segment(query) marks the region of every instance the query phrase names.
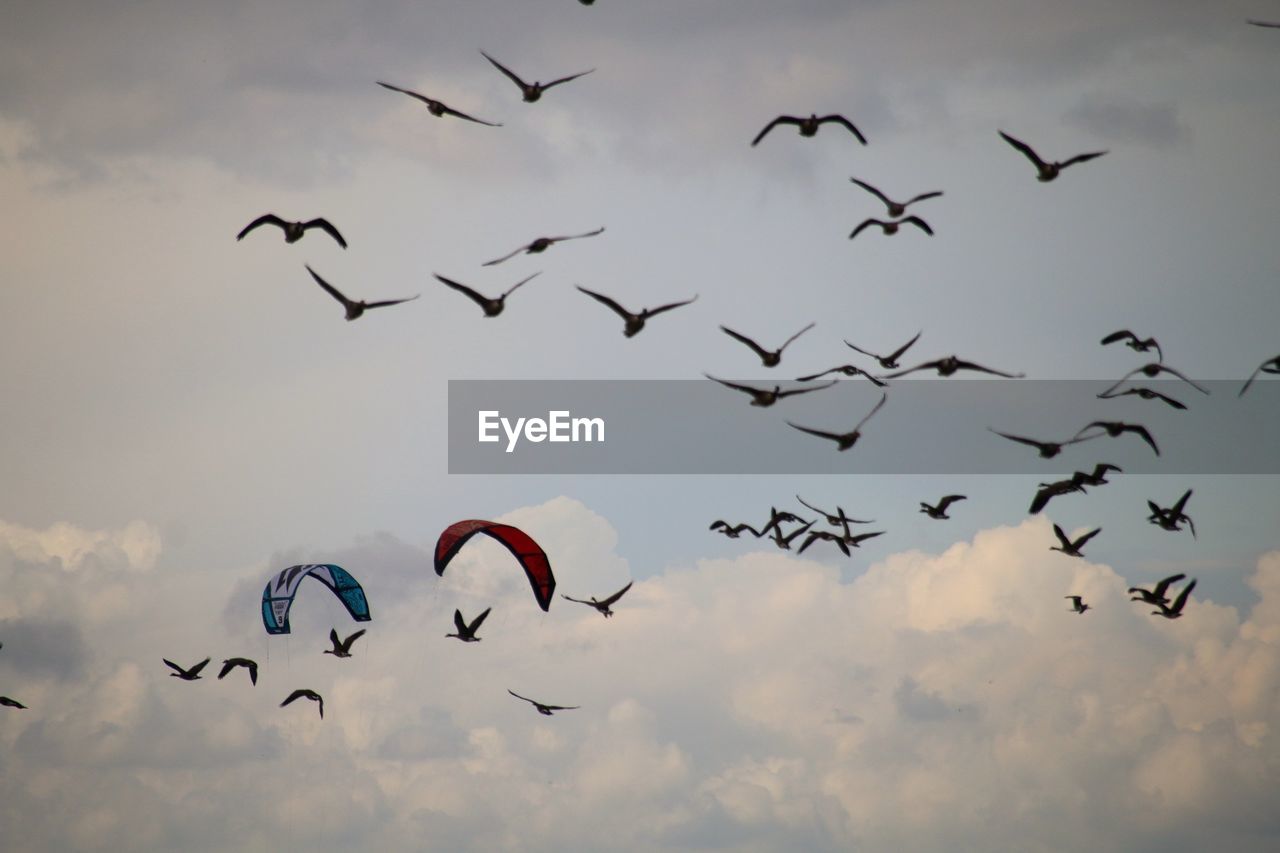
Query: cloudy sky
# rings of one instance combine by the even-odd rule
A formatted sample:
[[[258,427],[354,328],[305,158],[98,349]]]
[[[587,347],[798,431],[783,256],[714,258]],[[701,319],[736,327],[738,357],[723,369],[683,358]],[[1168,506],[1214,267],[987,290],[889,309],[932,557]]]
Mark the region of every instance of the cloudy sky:
[[[0,692],[30,707],[0,714],[0,819],[7,849],[1056,850],[1271,850],[1280,842],[1280,476],[1185,475],[1176,464],[1025,514],[1038,481],[1104,460],[1090,443],[1031,473],[982,476],[468,476],[448,473],[448,379],[772,379],[720,323],[774,345],[813,320],[780,369],[813,372],[858,358],[842,340],[885,352],[924,330],[906,364],[953,354],[1041,379],[1117,379],[1147,357],[1098,340],[1120,327],[1159,338],[1168,363],[1197,379],[1234,383],[1192,406],[1223,405],[1258,364],[1280,352],[1280,169],[1280,31],[1246,26],[1245,18],[1280,19],[1276,0],[1081,2],[805,0],[366,2],[66,2],[7,4],[0,33],[0,266],[5,292],[0,321]],[[563,593],[602,596],[635,579],[612,620],[559,598],[544,615],[501,547],[470,545],[442,580],[430,572],[431,545],[445,524],[474,516],[522,525],[549,551]],[[375,619],[349,661],[321,655],[330,627],[354,628],[319,588],[300,592],[290,638],[266,638],[257,603],[272,572],[306,561],[341,563],[365,584]],[[758,522],[799,495],[868,518],[888,532],[847,558],[818,546],[799,556],[706,532],[713,518]],[[944,190],[917,209],[936,233],[847,234],[883,207],[847,179],[858,176],[899,197]],[[1179,571],[1199,580],[1182,620],[1153,619],[1124,590]],[[631,338],[574,284],[610,294],[631,309],[699,296]],[[178,682],[160,661],[256,657],[263,677]],[[351,244],[345,251],[318,231],[289,246],[274,228],[234,235],[269,210],[287,219],[330,218]],[[1146,401],[1089,402],[1083,417],[1126,417],[1176,437],[1178,414]],[[1027,140],[1048,158],[1109,151],[1046,185],[996,130]],[[748,144],[775,115],[844,113],[870,143],[829,125],[811,140],[784,126]],[[538,271],[495,319],[430,277],[434,271],[493,294]],[[348,323],[303,265],[359,300],[423,296]],[[1169,505],[1189,487],[1197,539],[1146,524],[1146,499]],[[532,80],[595,70],[527,105],[480,49]],[[601,228],[606,233],[488,268],[480,265],[540,236]],[[376,80],[416,90],[503,127],[438,118]],[[1080,561],[1049,551],[1055,521],[1070,532],[1105,527]],[[445,640],[455,606],[470,615],[493,606],[477,645]],[[951,491],[968,495],[946,523],[927,520],[916,507]],[[1243,419],[1274,411],[1275,385],[1258,385],[1238,405]],[[278,701],[301,685],[324,693],[326,716]],[[542,718],[505,690],[582,709]],[[890,404],[851,454],[874,451],[875,427],[895,428]],[[786,419],[722,393],[746,418]],[[1094,609],[1072,615],[1065,594],[1082,594]],[[879,399],[867,386],[854,421]]]

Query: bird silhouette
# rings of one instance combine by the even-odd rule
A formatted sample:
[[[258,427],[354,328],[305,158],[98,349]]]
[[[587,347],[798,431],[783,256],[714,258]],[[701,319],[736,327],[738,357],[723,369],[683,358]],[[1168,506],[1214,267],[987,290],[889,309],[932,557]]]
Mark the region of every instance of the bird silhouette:
[[[796,498],[799,503],[822,516],[829,525],[843,528],[847,532],[849,523],[862,524],[874,523],[874,520],[861,520],[848,517],[841,506],[837,506],[835,514],[825,511],[807,502],[797,494]]]
[[[503,256],[483,263],[482,266],[491,266],[504,262],[521,253],[534,254],[543,252],[552,245],[559,242],[596,236],[604,232],[606,228],[602,227],[591,231],[580,234],[551,237],[539,237]]]
[[[252,684],[256,685],[258,674],[258,664],[253,660],[241,657],[233,657],[223,661],[222,667],[217,677],[220,680],[224,678],[236,667],[243,667],[247,669]]]
[[[1161,508],[1151,500],[1147,501],[1151,513],[1148,517],[1149,521],[1165,530],[1177,532],[1181,530],[1181,522],[1187,521],[1194,538],[1196,537],[1194,522],[1184,511],[1187,502],[1193,491],[1189,488],[1184,494],[1171,508]]]
[[[776,385],[771,389],[761,389],[717,378],[704,373],[706,377],[726,387],[749,394],[752,398],[750,405],[760,407],[768,407],[787,397],[825,389],[837,384],[835,380],[822,385],[791,389],[783,391],[780,385]]]
[[[1159,344],[1153,337],[1141,339],[1132,331],[1125,329],[1110,333],[1101,340],[1101,345],[1107,345],[1119,341],[1124,341],[1126,346],[1137,352],[1146,352],[1154,348],[1157,352],[1159,361],[1163,362],[1163,354]]]
[[[312,690],[303,688],[295,689],[281,704],[280,707],[285,707],[300,698],[306,698],[318,703],[319,718],[323,719],[324,715],[324,702],[322,696],[318,693]]]
[[[438,117],[449,115],[491,127],[500,127],[502,124],[482,120],[452,108],[440,101],[430,98],[419,93],[380,81],[376,81],[380,86],[406,95],[418,100],[425,104],[431,115]]]
[[[531,103],[538,101],[546,90],[593,72],[595,68],[553,80],[545,84],[540,82],[528,83],[483,51],[480,51],[485,58],[514,83],[520,88],[524,102]]]
[[[721,331],[752,349],[761,359],[764,367],[775,367],[780,363],[782,352],[796,339],[814,327],[817,323],[811,323],[790,337],[777,350],[766,350],[750,338],[724,326],[720,326]]]
[[[861,187],[881,200],[885,204],[889,218],[897,218],[903,216],[907,207],[914,203],[943,195],[942,191],[935,191],[919,194],[904,202],[893,201],[877,188],[857,178],[851,177],[850,181]]]
[[[1050,546],[1050,550],[1056,550],[1072,557],[1083,557],[1082,548],[1089,540],[1101,532],[1101,527],[1097,528],[1073,540],[1068,537],[1059,525],[1054,524],[1053,528],[1055,535],[1061,544],[1057,546]]]
[[[577,289],[608,307],[624,319],[624,336],[630,338],[642,331],[649,319],[659,314],[693,303],[698,299],[697,295],[690,299],[678,302],[666,304],[653,309],[646,308],[638,313],[633,313],[624,308],[611,298],[577,285]]]
[[[7,696],[0,696],[0,706],[9,707],[17,709],[29,709],[25,705],[18,701]]]
[[[594,596],[587,600],[578,599],[562,594],[563,598],[577,603],[581,603],[592,607],[602,614],[606,618],[611,617],[613,613],[611,606],[617,602],[631,587],[634,582],[632,581],[610,596],[602,600],[597,600]]]
[[[1176,619],[1182,616],[1182,611],[1192,591],[1196,585],[1197,579],[1192,579],[1188,585],[1183,588],[1181,592],[1170,606],[1161,602],[1156,602],[1157,610],[1151,611],[1151,615],[1158,615],[1168,619]]]
[[[517,698],[527,702],[534,706],[541,715],[552,716],[555,711],[579,709],[581,706],[562,706],[545,704],[516,693],[508,688],[508,693]]]
[[[710,530],[718,530],[728,538],[735,539],[739,538],[743,532],[749,532],[756,538],[760,538],[764,535],[762,531],[758,531],[750,525],[746,523],[742,523],[731,525],[723,520],[716,520],[709,527]]]
[[[1131,424],[1115,421],[1094,421],[1082,428],[1077,434],[1076,438],[1082,440],[1094,437],[1099,437],[1104,434],[1114,438],[1127,433],[1134,433],[1150,446],[1156,455],[1160,456],[1160,451],[1151,433],[1143,426],[1139,424]],[[1085,436],[1086,431],[1097,427],[1103,431],[1092,436]]]
[[[875,359],[884,370],[892,370],[899,367],[898,359],[917,341],[922,334],[922,330],[911,339],[889,355],[883,356],[862,349],[846,340],[843,342],[852,349]]]
[[[832,114],[821,117],[814,114],[806,118],[786,115],[781,115],[769,122],[752,141],[751,145],[755,146],[775,127],[781,124],[797,126],[799,134],[804,137],[812,137],[816,135],[821,125],[828,123],[838,124],[848,130],[865,146],[868,142],[857,127],[842,115]]]
[[[306,231],[313,228],[320,228],[334,238],[342,248],[347,249],[347,243],[335,227],[324,218],[317,218],[307,221],[287,221],[272,213],[267,213],[254,220],[238,233],[236,240],[241,240],[254,229],[265,224],[276,225],[283,230],[286,242],[291,244],[301,240]]]
[[[1160,400],[1176,410],[1186,410],[1186,405],[1176,399],[1142,386],[1134,386],[1119,392],[1109,389],[1096,395],[1100,399],[1113,399],[1117,397],[1128,395],[1135,395],[1144,400]]]
[[[455,609],[454,622],[456,633],[449,633],[444,636],[456,638],[464,642],[478,642],[482,639],[475,635],[481,625],[490,613],[491,608],[487,608],[468,624],[463,617],[459,609]]]
[[[858,367],[849,364],[845,364],[814,374],[802,377],[798,377],[796,381],[806,382],[815,380],[833,373],[839,373],[850,377],[863,376],[878,387],[886,387],[887,383],[879,379],[868,372]]]
[[[1167,590],[1173,584],[1185,578],[1184,574],[1179,573],[1162,579],[1151,591],[1140,587],[1132,587],[1127,590],[1130,594],[1136,593],[1129,601],[1143,601],[1148,604],[1157,605],[1168,604]]]
[[[915,215],[911,215],[895,221],[887,221],[872,217],[868,218],[854,228],[849,235],[849,239],[853,239],[866,228],[873,226],[879,226],[885,235],[890,236],[897,234],[902,224],[907,223],[912,224],[930,236],[935,234],[926,221]]]
[[[490,298],[484,296],[468,286],[440,275],[433,273],[434,277],[445,285],[466,295],[481,307],[486,317],[495,317],[501,314],[505,305],[505,299],[518,288],[541,273],[535,273],[516,283],[496,298]]]
[[[366,633],[366,629],[359,629],[345,639],[340,639],[335,629],[331,629],[329,637],[333,648],[324,651],[325,654],[331,654],[338,658],[348,658],[352,656],[350,651],[354,641],[362,636]]]
[[[1029,508],[1029,514],[1037,514],[1045,507],[1052,498],[1075,492],[1085,492],[1084,485],[1071,478],[1050,483],[1041,483],[1039,488]]]
[[[1210,393],[1207,389],[1199,385],[1174,368],[1156,362],[1147,364],[1133,370],[1128,373],[1112,386],[1102,393],[1105,395],[1109,395],[1116,391],[1123,383],[1136,374],[1140,373],[1150,378],[1156,378],[1162,373],[1169,373],[1189,384],[1206,395]]]
[[[1073,603],[1072,608],[1075,613],[1082,614],[1090,609],[1090,605],[1084,603],[1081,596],[1075,595],[1069,595],[1063,597],[1072,600]]]
[[[871,417],[877,413],[887,400],[887,394],[882,394],[882,398],[864,418],[850,431],[842,433],[836,433],[819,430],[787,421],[788,425],[800,431],[836,442],[838,451],[845,451],[853,447],[861,436],[861,428]]]
[[[308,265],[306,268],[316,282],[327,292],[344,306],[347,321],[353,321],[363,315],[366,310],[374,308],[390,306],[399,304],[417,299],[418,295],[408,298],[370,302],[351,300],[323,279],[313,270]]]
[[[1009,144],[1026,156],[1035,166],[1037,170],[1037,179],[1042,182],[1048,182],[1057,178],[1061,170],[1071,165],[1088,161],[1107,153],[1107,151],[1102,151],[1080,154],[1060,162],[1046,162],[1028,145],[1002,131],[998,131],[1000,136]]]
[[[200,673],[206,665],[210,662],[211,658],[207,658],[189,668],[184,668],[173,662],[167,659],[162,659],[164,663],[174,670],[169,676],[188,681],[193,681],[201,678]]]
[[[1274,357],[1265,361],[1258,367],[1244,384],[1238,393],[1238,397],[1242,397],[1260,373],[1265,373],[1273,375],[1280,375],[1280,354]]]
[[[925,502],[920,502],[920,512],[927,514],[930,518],[942,520],[951,518],[947,513],[947,508],[954,502],[967,499],[965,495],[947,495],[938,501],[937,505],[931,505]]]
[[[782,533],[780,524],[774,524],[772,529],[774,533],[772,537],[775,545],[782,550],[790,550],[790,546],[791,542],[808,531],[814,523],[811,521],[804,524],[799,528],[786,535]]]
[[[1098,437],[1092,436],[1082,438],[1078,435],[1071,439],[1060,442],[1043,441],[1005,433],[988,427],[989,430],[999,436],[1009,440],[1036,448],[1040,458],[1050,459],[1060,454],[1065,446]]]
[[[961,370],[968,370],[982,372],[1008,378],[1022,378],[1026,375],[1022,373],[1009,373],[985,367],[972,362],[960,359],[955,355],[923,363],[911,368],[888,374],[880,378],[891,379],[906,375],[919,370],[932,369],[936,370],[939,376],[948,377]]]

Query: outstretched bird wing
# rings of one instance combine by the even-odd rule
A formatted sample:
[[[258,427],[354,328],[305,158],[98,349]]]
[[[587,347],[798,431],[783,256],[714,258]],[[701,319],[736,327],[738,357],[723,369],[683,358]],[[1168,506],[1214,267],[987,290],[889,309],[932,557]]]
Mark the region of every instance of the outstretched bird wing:
[[[776,126],[780,124],[790,124],[799,125],[802,121],[796,117],[788,116],[779,116],[767,124],[752,141],[751,145],[755,146]]]
[[[836,114],[832,114],[823,117],[818,120],[819,124],[826,123],[834,123],[839,124],[849,130],[863,145],[867,145],[867,140],[855,125],[842,115]]]
[[[483,51],[480,51],[485,58],[514,83],[523,90],[529,85],[514,73]]]
[[[346,241],[334,226],[327,220],[323,218],[315,218],[303,224],[303,229],[320,228],[330,235],[342,248],[346,249],[347,245]]]
[[[283,219],[272,213],[268,213],[261,216],[249,223],[237,236],[238,241],[243,239],[246,235],[259,226],[265,224],[272,224],[284,228],[287,223]]]

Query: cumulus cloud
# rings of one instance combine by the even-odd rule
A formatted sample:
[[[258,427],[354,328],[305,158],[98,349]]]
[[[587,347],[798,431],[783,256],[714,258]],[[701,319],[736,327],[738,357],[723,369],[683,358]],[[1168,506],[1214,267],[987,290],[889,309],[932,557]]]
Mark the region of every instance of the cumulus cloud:
[[[1158,620],[1127,599],[1128,582],[1108,566],[1052,553],[1050,521],[1036,517],[1017,526],[987,530],[940,553],[909,551],[891,555],[849,582],[833,567],[771,551],[675,566],[637,581],[610,620],[557,598],[548,614],[538,609],[519,569],[501,546],[479,541],[463,550],[442,579],[430,572],[427,551],[376,535],[343,550],[342,561],[365,581],[376,618],[348,661],[320,655],[330,623],[348,631],[345,613],[314,597],[301,602],[293,636],[261,643],[262,678],[179,682],[146,650],[103,650],[82,683],[45,684],[31,711],[4,717],[0,732],[11,757],[0,791],[0,813],[18,848],[89,847],[127,838],[132,849],[266,848],[272,838],[320,850],[376,845],[478,849],[986,849],[990,850],[1201,849],[1208,840],[1240,850],[1266,850],[1280,831],[1268,798],[1280,780],[1280,551],[1262,557],[1250,582],[1259,599],[1245,616],[1212,602],[1213,578],[1204,576],[1182,620]],[[632,574],[610,522],[573,499],[559,498],[499,518],[527,529],[551,553],[562,591],[585,595],[611,592]],[[213,595],[207,619],[162,621],[172,640],[204,630],[191,649],[227,646],[222,606]],[[445,640],[454,607],[472,613],[493,606],[477,645]],[[327,699],[323,722],[308,705],[276,706],[297,685],[319,690]],[[505,691],[581,708],[544,718]],[[40,819],[39,804],[75,810],[72,823]],[[132,831],[112,823],[112,814],[146,814]],[[1073,614],[1066,594],[1082,594],[1094,610]]]

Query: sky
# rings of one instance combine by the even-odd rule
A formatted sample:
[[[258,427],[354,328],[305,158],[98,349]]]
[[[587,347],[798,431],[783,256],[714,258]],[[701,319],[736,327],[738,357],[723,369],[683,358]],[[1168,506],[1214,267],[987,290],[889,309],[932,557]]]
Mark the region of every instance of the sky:
[[[1118,328],[1158,338],[1168,364],[1196,379],[1239,383],[1280,350],[1280,171],[1271,166],[1280,125],[1280,36],[1245,19],[1280,20],[1276,2],[752,0],[302,3],[70,2],[6,4],[0,36],[0,276],[0,484],[0,692],[29,706],[0,713],[0,816],[8,849],[877,850],[1271,850],[1280,836],[1280,475],[1114,474],[1111,485],[1025,513],[1037,482],[1103,461],[1088,443],[1026,474],[861,476],[845,463],[895,425],[891,402],[832,475],[463,475],[449,469],[448,380],[788,378],[848,361],[874,369],[842,342],[887,352],[922,331],[906,364],[952,354],[1040,379],[1116,380],[1148,357],[1097,341]],[[563,594],[601,597],[634,580],[611,620],[560,598],[543,614],[509,555],[491,542],[469,544],[442,579],[429,569],[438,532],[464,517],[517,523],[547,549]],[[266,637],[257,606],[268,576],[303,561],[340,563],[365,584],[374,618],[349,660],[323,655],[328,633],[357,627],[319,587],[299,592],[290,637]],[[846,558],[821,543],[800,555],[707,532],[714,518],[763,523],[771,506],[799,510],[795,496],[875,521],[886,532]],[[851,176],[898,197],[943,190],[914,209],[936,233],[847,234],[883,209]],[[1178,572],[1198,582],[1181,620],[1154,619],[1124,591]],[[634,336],[573,285],[606,292],[631,309],[699,297]],[[349,249],[316,231],[289,245],[275,228],[234,236],[262,213],[333,221]],[[1049,159],[1107,150],[1045,184],[996,131],[1026,140]],[[495,319],[431,278],[437,272],[494,294],[539,271]],[[307,265],[354,299],[421,298],[349,322],[306,272]],[[869,142],[828,124],[811,140],[784,126],[749,144],[774,116],[843,113]],[[1189,487],[1196,538],[1145,524],[1147,499],[1169,505]],[[815,320],[773,371],[715,328],[722,324],[773,345]],[[532,80],[588,73],[528,105],[480,50]],[[1178,416],[1132,399],[1086,415],[1149,421],[1176,435]],[[378,80],[421,92],[502,128],[437,117]],[[533,238],[604,228],[604,234],[482,267]],[[469,616],[493,607],[477,645],[446,639],[455,607]],[[1075,535],[1102,526],[1081,560],[1052,552],[1054,522]],[[759,412],[724,391],[744,420],[802,417],[801,399]],[[235,654],[261,662],[259,684],[211,671]],[[202,681],[171,679],[162,657],[187,664],[214,658]],[[969,496],[939,523],[916,510],[947,492]],[[278,702],[301,685],[323,693],[326,713]],[[543,718],[506,690],[581,709]],[[855,420],[879,398],[867,384]],[[1182,389],[1191,406],[1221,404]]]

